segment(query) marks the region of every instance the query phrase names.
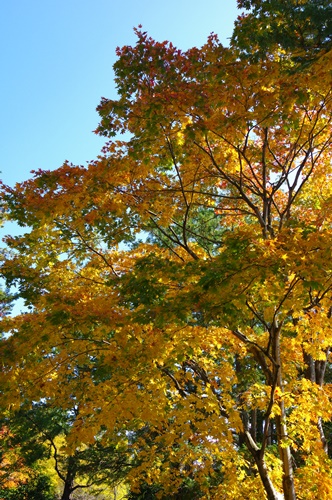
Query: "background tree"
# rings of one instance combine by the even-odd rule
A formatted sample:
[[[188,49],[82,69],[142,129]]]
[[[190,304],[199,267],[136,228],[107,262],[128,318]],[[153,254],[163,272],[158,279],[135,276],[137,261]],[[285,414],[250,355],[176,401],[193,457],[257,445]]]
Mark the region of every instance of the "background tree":
[[[232,41],[242,51],[248,55],[256,57],[263,57],[274,52],[275,50],[280,49],[291,55],[293,59],[307,63],[318,57],[318,55],[329,51],[332,47],[332,3],[327,0],[307,0],[303,1],[295,0],[288,1],[284,0],[263,1],[255,0],[238,0],[238,6],[247,10],[236,20]]]
[[[109,499],[110,487],[116,487],[125,475],[126,470],[130,465],[130,458],[118,448],[110,446],[103,446],[100,439],[96,438],[94,443],[88,446],[77,447],[71,455],[66,448],[66,438],[77,417],[77,407],[67,412],[44,401],[39,404],[34,403],[31,409],[22,407],[19,411],[4,420],[4,429],[10,429],[10,447],[23,463],[27,465],[32,465],[36,464],[40,466],[46,461],[53,466],[51,472],[53,480],[57,478],[62,487],[61,500],[68,500],[73,497],[73,493],[83,489],[101,498],[100,494],[107,490]]]
[[[22,444],[20,440],[7,425],[2,422],[1,431],[0,475],[0,497],[4,500],[21,500],[25,499],[48,500],[53,500],[55,495],[55,488],[45,469],[40,462],[41,456],[37,450],[27,456],[22,449]]]

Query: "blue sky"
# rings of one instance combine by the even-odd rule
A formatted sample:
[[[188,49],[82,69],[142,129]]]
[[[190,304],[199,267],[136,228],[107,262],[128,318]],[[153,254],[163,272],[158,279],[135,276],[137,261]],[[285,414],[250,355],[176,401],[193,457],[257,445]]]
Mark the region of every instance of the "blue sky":
[[[66,160],[76,164],[84,164],[97,156],[103,144],[103,140],[92,133],[98,123],[98,116],[95,110],[102,96],[112,98],[116,96],[112,67],[115,61],[115,47],[136,43],[132,27],[142,24],[144,30],[157,40],[169,40],[182,49],[202,45],[211,32],[217,33],[224,44],[231,35],[234,21],[239,13],[236,6],[236,0],[164,0],[4,0],[0,9],[1,65],[2,71],[0,99],[1,103],[0,140],[1,144],[0,165],[1,177],[6,184],[13,185],[30,177],[30,171],[36,169],[56,169]]]

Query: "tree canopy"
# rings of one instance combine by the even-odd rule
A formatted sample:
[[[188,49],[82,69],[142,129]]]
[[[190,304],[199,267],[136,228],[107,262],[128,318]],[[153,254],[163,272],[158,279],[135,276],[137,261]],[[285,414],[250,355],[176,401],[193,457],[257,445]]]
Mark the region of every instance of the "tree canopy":
[[[247,9],[246,13],[239,17],[235,24],[232,40],[238,46],[249,56],[256,58],[261,57],[279,48],[291,54],[294,58],[306,64],[316,58],[320,53],[329,51],[332,47],[332,3],[328,0],[272,0],[268,1],[254,0],[238,0],[238,7]]]
[[[15,285],[19,296],[24,299],[29,312],[1,320],[6,337],[0,344],[3,366],[1,378],[2,404],[15,411],[28,402],[45,401],[69,413],[74,405],[77,415],[67,434],[67,453],[95,443],[126,451],[133,466],[128,468],[127,479],[134,495],[151,486],[155,498],[171,498],[194,485],[197,498],[328,499],[332,488],[331,460],[329,451],[332,418],[330,352],[332,341],[331,205],[332,201],[331,172],[332,54],[328,46],[299,69],[292,57],[293,44],[289,41],[285,55],[277,45],[259,58],[243,57],[241,42],[224,48],[216,35],[211,35],[204,46],[183,52],[168,42],[156,42],[138,27],[136,45],[118,48],[115,69],[118,100],[102,99],[98,109],[101,120],[96,132],[106,137],[101,155],[85,167],[66,163],[54,171],[35,171],[32,178],[14,187],[1,187],[7,217],[21,224],[23,236],[7,237],[1,271],[8,285]],[[267,2],[240,2],[241,6],[254,8],[247,18],[265,16]],[[293,2],[291,12],[302,23],[302,7],[310,10],[312,2]],[[307,45],[300,45],[295,54],[306,57]],[[248,38],[251,33],[245,21],[241,29]],[[268,2],[275,7],[287,2]],[[255,44],[244,50],[255,52]]]

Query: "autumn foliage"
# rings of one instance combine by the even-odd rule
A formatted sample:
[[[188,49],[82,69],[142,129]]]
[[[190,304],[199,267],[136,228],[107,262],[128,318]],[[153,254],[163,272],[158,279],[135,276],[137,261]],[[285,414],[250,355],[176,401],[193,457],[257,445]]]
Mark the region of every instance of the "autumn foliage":
[[[12,188],[3,185],[3,196],[8,218],[18,222],[26,232],[20,237],[7,237],[1,271],[9,284],[15,284],[30,312],[2,320],[2,329],[9,337],[0,344],[3,367],[1,379],[2,403],[15,411],[24,403],[42,400],[68,411],[75,405],[77,416],[66,441],[69,451],[96,441],[127,450],[133,462],[126,477],[134,493],[147,484],[155,487],[156,498],[172,498],[189,481],[196,485],[195,495],[213,499],[329,499],[332,491],[332,464],[328,449],[332,418],[330,350],[332,344],[331,193],[332,52],[328,50],[317,52],[309,64],[298,66],[290,50],[276,46],[258,61],[243,56],[236,44],[226,49],[213,34],[204,46],[183,52],[167,42],[156,42],[137,29],[137,44],[118,49],[115,69],[118,100],[102,99],[98,109],[101,120],[96,132],[107,138],[100,156],[86,167],[66,163],[56,171],[36,171],[31,179]]]

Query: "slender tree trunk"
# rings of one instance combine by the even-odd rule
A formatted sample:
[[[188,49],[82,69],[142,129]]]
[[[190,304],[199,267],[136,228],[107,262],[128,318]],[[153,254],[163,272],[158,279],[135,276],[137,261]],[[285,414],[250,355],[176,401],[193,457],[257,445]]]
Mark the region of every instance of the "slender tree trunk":
[[[70,500],[70,496],[72,492],[73,485],[73,481],[67,481],[67,479],[64,485],[64,489],[62,495],[61,500]]]
[[[75,459],[75,458],[71,456],[68,461],[67,472],[66,477],[64,483],[64,489],[62,495],[61,500],[70,500],[71,498],[71,493],[73,492],[74,488],[74,479],[76,474]]]
[[[267,446],[268,446],[272,445],[273,441],[273,433],[274,427],[273,429],[273,424],[270,420],[269,425],[269,430],[267,440]]]
[[[323,427],[323,422],[321,417],[319,417],[318,420],[318,424],[317,424],[321,440],[324,451],[328,456],[328,451],[329,451],[327,439],[326,439]]]
[[[264,455],[253,439],[249,431],[245,431],[246,442],[247,446],[253,457],[257,466],[260,477],[267,495],[268,500],[283,500],[285,497],[280,493],[276,490],[269,476],[268,470],[264,459]]]
[[[247,412],[243,411],[241,416],[244,429],[244,431],[240,436],[240,443],[245,442],[247,447],[253,458],[257,467],[261,481],[265,490],[268,500],[284,500],[284,495],[280,492],[277,491],[269,475],[269,472],[265,462],[265,445],[263,445],[261,449],[256,443],[257,429],[257,410],[253,410],[251,413],[251,422]],[[253,351],[258,363],[263,367],[264,374],[265,373],[268,385],[273,384],[273,374],[266,362],[262,354],[258,349]],[[238,364],[236,364],[237,372],[240,369]],[[271,422],[266,422],[266,425],[270,426]],[[267,436],[266,439],[271,440],[271,436]]]
[[[278,441],[279,455],[283,465],[283,484],[284,496],[285,500],[295,500],[296,498],[294,483],[293,470],[291,454],[290,447],[283,444],[288,439],[287,430],[286,426],[284,422],[285,418],[285,412],[283,408],[281,408],[281,416],[275,416]],[[279,407],[283,406],[282,402]]]
[[[280,415],[275,416],[275,417],[279,455],[283,465],[283,491],[285,500],[296,500],[291,452],[289,445],[287,445],[288,436],[286,422],[286,414],[283,400],[281,399],[279,403],[280,411]],[[274,358],[276,365],[277,386],[283,393],[283,384],[281,366],[280,341],[280,326],[274,325],[273,329],[271,333],[273,337],[273,344]]]
[[[328,358],[330,353],[330,347],[326,351],[326,360],[316,360],[315,362],[311,355],[304,352],[303,353],[304,360],[307,366],[305,373],[305,377],[312,382],[317,384],[321,387],[323,386],[327,363]],[[317,425],[319,432],[322,446],[326,454],[328,454],[328,443],[326,439],[323,427],[323,422],[320,416],[317,421]]]
[[[257,437],[257,409],[255,409],[251,411],[251,416],[250,429],[250,433],[253,439],[256,441]]]

